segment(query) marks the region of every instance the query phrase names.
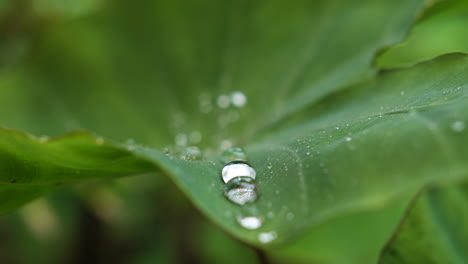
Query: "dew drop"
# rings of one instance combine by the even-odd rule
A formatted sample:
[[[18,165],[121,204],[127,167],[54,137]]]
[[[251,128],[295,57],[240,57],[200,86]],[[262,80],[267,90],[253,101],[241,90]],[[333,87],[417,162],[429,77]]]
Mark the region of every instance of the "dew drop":
[[[237,218],[238,223],[243,227],[250,230],[254,230],[259,228],[262,226],[263,222],[261,218],[260,217],[252,216],[248,216],[246,217],[241,217]]]
[[[269,243],[271,242],[277,238],[277,233],[273,231],[269,232],[265,232],[259,233],[258,238],[258,240],[262,243]]]
[[[311,154],[310,151],[307,151],[306,154],[308,156]]]
[[[170,153],[170,149],[167,147],[166,146],[163,150],[163,152],[165,155],[169,155]]]
[[[224,182],[224,183],[228,183],[230,181],[234,178],[239,177],[247,177],[253,179],[257,178],[256,177],[256,171],[247,163],[243,161],[233,161],[224,166],[222,170],[222,178]]]
[[[193,160],[200,159],[202,155],[201,151],[198,147],[194,146],[190,146],[184,149],[184,153],[183,159],[189,160]]]
[[[236,161],[245,161],[247,160],[247,156],[246,153],[243,148],[239,147],[229,147],[223,152],[222,156],[222,160],[223,162]]]
[[[252,178],[246,177],[236,177],[236,178],[228,182],[225,187],[224,192],[224,196],[230,201],[238,205],[244,206],[247,203],[252,203],[256,201],[258,197],[258,191],[257,186]]]
[[[345,140],[348,142],[352,141],[352,137],[348,136],[349,137],[345,137]]]
[[[268,169],[272,169],[273,165],[270,163],[268,163],[267,166]]]
[[[236,107],[240,108],[246,105],[247,101],[247,98],[245,94],[239,91],[236,91],[231,94],[231,98],[232,104]]]
[[[463,121],[457,121],[452,124],[452,130],[456,132],[460,132],[464,130],[466,125],[465,124]]]

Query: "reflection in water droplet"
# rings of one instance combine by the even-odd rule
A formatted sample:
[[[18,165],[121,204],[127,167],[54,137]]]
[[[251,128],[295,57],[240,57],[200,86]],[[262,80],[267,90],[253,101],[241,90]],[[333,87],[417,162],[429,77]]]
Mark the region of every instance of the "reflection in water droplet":
[[[272,232],[263,232],[258,235],[258,240],[262,243],[269,243],[276,239],[277,237],[277,235],[275,231],[270,231]]]
[[[247,101],[247,98],[245,94],[239,91],[234,91],[231,96],[232,102],[233,105],[240,108],[246,105]]]
[[[457,121],[452,124],[452,130],[456,132],[460,132],[464,130],[465,128],[465,123],[462,121]]]
[[[217,104],[219,108],[225,109],[225,108],[229,107],[230,103],[230,97],[226,95],[221,95],[219,96],[218,96],[217,100]]]
[[[245,161],[247,160],[247,156],[246,153],[243,148],[239,147],[229,147],[223,152],[222,156],[222,160],[223,162],[236,161]]]
[[[227,183],[234,178],[239,177],[248,177],[254,179],[256,178],[256,171],[247,163],[243,161],[233,161],[224,166],[222,170],[222,178],[225,184],[226,183]]]
[[[248,203],[252,203],[256,201],[258,197],[258,191],[257,186],[252,178],[246,177],[237,177],[226,184],[224,192],[224,196],[230,201],[234,203],[242,206]]]
[[[260,228],[262,225],[262,219],[258,217],[254,216],[250,216],[246,217],[241,217],[237,218],[238,223],[243,227],[250,230],[254,230]]]

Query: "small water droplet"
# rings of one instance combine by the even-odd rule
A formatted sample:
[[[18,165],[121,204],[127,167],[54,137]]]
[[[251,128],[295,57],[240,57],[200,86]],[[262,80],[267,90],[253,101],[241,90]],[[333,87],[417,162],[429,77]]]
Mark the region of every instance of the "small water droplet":
[[[452,124],[452,130],[456,132],[460,132],[464,130],[466,125],[465,124],[463,121],[457,121]]]
[[[258,238],[258,240],[262,243],[269,243],[276,239],[277,237],[277,233],[273,231],[269,232],[265,232],[259,233]]]
[[[345,137],[345,139],[347,142],[352,141],[352,137],[348,136],[349,137]]]
[[[239,91],[236,91],[231,94],[231,98],[232,104],[236,107],[240,108],[246,105],[247,101],[247,98],[245,94]]]
[[[284,170],[287,171],[288,171],[288,167],[285,163],[284,165]]]
[[[258,191],[257,186],[252,178],[246,177],[237,177],[226,184],[224,191],[224,196],[230,201],[234,203],[242,206],[246,204],[255,202],[258,198]]]
[[[307,155],[309,156],[311,154],[310,151],[307,151],[306,154]]]
[[[226,183],[237,177],[248,177],[254,179],[256,178],[256,171],[247,163],[243,161],[233,161],[224,166],[222,170],[222,178],[225,184]]]
[[[335,129],[338,130],[341,128],[338,126],[336,126]]]
[[[245,217],[241,217],[237,218],[238,223],[243,227],[250,230],[254,230],[259,228],[262,226],[263,222],[261,218],[256,216],[249,216]]]
[[[163,152],[165,155],[169,155],[170,153],[170,149],[167,147],[166,146],[163,150]]]
[[[230,101],[230,97],[227,95],[219,95],[217,99],[217,103],[218,107],[223,109],[228,108],[231,102]]]
[[[268,163],[267,166],[268,169],[272,169],[273,165],[270,163]]]
[[[247,159],[247,155],[243,148],[239,147],[229,147],[223,152],[222,157],[223,162],[236,161],[246,161]]]
[[[201,150],[196,146],[190,146],[186,148],[185,147],[184,152],[183,159],[188,160],[193,160],[200,159],[202,155]]]

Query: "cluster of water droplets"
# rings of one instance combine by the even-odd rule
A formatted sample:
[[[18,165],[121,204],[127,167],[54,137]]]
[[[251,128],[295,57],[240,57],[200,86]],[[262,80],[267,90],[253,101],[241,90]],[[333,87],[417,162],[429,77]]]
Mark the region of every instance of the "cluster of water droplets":
[[[238,147],[229,147],[224,152],[222,156],[222,160],[225,164],[221,172],[221,176],[222,180],[225,184],[224,191],[224,195],[226,199],[235,204],[242,207],[242,215],[238,216],[236,219],[239,225],[248,230],[256,230],[262,227],[264,222],[264,217],[258,215],[254,203],[259,197],[259,192],[256,182],[257,174],[255,170],[247,161],[247,156],[244,150]],[[277,234],[273,231],[269,232],[262,232],[258,234],[258,240],[262,243],[269,243],[277,238]]]

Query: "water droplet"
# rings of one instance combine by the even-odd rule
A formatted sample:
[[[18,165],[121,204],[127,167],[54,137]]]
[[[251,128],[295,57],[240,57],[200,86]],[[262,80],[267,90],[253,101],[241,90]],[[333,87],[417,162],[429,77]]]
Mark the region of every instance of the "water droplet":
[[[246,153],[243,148],[239,147],[229,147],[223,152],[222,157],[223,162],[236,161],[245,161],[247,160],[247,156]]]
[[[287,171],[288,171],[288,167],[285,163],[284,165],[284,170]]]
[[[311,154],[310,151],[307,151],[306,154],[307,155],[309,156]]]
[[[268,169],[272,169],[273,165],[270,163],[268,163],[267,166]]]
[[[338,130],[341,128],[338,126],[336,126],[335,129]]]
[[[167,147],[166,146],[163,150],[163,152],[165,155],[169,155],[170,153],[170,149]]]
[[[239,177],[248,177],[254,179],[256,178],[256,171],[247,163],[243,161],[233,161],[224,166],[222,170],[222,178],[224,182],[224,183],[228,183],[230,181],[234,178]]]
[[[265,232],[259,233],[258,238],[258,240],[262,243],[269,243],[276,239],[277,237],[277,236],[276,232],[272,231],[270,232]]]
[[[225,108],[229,107],[230,103],[230,97],[226,95],[221,95],[219,96],[218,96],[217,100],[217,104],[219,108],[225,109]]]
[[[252,203],[256,201],[258,197],[258,191],[257,186],[252,178],[246,177],[237,177],[226,184],[224,192],[225,197],[230,201],[234,203],[242,206],[248,203]]]
[[[178,133],[175,137],[175,142],[177,146],[186,146],[188,142],[188,139],[186,134],[182,133]]]
[[[465,124],[463,121],[457,121],[452,124],[452,130],[456,132],[460,132],[464,130],[466,125]]]
[[[240,108],[246,105],[247,101],[247,98],[245,94],[239,91],[236,91],[231,94],[231,96],[232,104],[236,107]]]
[[[201,158],[201,151],[198,147],[194,146],[191,146],[184,149],[185,155],[184,153],[183,159],[188,160],[193,160]]]
[[[262,219],[258,217],[254,216],[250,216],[246,217],[241,217],[237,218],[238,223],[243,227],[250,230],[254,230],[260,228],[262,225]]]
[[[349,137],[345,137],[345,140],[348,142],[352,140],[352,137],[348,136]]]

